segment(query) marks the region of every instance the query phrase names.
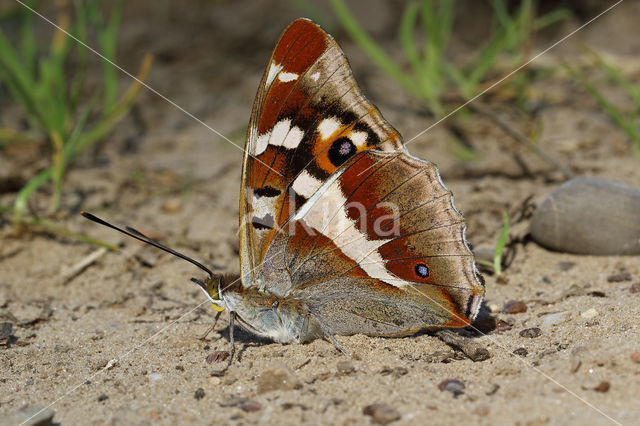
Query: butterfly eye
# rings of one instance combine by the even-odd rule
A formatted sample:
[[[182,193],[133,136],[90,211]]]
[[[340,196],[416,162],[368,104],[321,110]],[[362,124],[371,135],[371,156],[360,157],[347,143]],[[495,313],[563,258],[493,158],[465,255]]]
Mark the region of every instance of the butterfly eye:
[[[417,264],[415,267],[415,274],[422,278],[426,278],[429,276],[429,272],[428,267],[424,264]]]
[[[356,147],[350,139],[346,137],[341,137],[333,142],[330,148],[328,153],[329,159],[334,166],[338,167],[350,158],[356,151]]]

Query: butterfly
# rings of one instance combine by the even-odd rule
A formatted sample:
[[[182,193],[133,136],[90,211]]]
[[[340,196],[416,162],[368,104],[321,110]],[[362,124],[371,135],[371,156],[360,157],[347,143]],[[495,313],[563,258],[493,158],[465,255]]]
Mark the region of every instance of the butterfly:
[[[382,116],[378,109],[363,96],[354,78],[346,58],[334,39],[309,19],[297,19],[284,30],[267,65],[254,102],[246,138],[242,170],[239,229],[240,277],[216,276],[202,264],[164,246],[132,228],[120,229],[84,212],[87,217],[180,256],[209,272],[206,282],[195,279],[217,310],[229,310],[232,332],[234,320],[250,332],[283,343],[301,343],[325,337],[337,344],[334,335],[405,336],[424,329],[468,326],[477,314],[484,295],[484,282],[465,237],[466,224],[434,165],[409,155],[398,132]]]

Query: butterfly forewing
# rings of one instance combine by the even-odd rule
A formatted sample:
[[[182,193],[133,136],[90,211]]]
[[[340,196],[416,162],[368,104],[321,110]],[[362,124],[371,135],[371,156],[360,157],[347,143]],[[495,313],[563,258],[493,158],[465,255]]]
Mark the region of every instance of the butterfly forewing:
[[[241,264],[245,285],[250,286],[260,281],[259,267],[275,235],[336,170],[357,153],[372,149],[387,151],[402,151],[403,147],[400,135],[382,117],[378,109],[362,95],[352,75],[348,62],[336,42],[317,25],[305,18],[293,22],[282,34],[265,71],[254,104],[246,140],[240,204],[240,226]]]

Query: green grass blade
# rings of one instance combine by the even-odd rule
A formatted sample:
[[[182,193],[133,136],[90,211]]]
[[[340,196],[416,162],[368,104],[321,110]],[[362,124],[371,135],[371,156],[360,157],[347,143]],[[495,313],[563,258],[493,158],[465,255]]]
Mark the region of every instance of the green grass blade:
[[[497,239],[494,254],[494,261],[493,266],[495,275],[497,276],[501,275],[502,271],[502,258],[505,246],[506,246],[509,234],[509,219],[507,214],[503,214],[503,226]]]
[[[50,179],[52,173],[52,169],[48,168],[34,177],[20,190],[14,202],[14,221],[19,222],[22,218],[27,206],[27,201],[30,196],[41,187],[44,183]]]
[[[116,53],[118,32],[122,14],[122,0],[119,0],[112,3],[111,11],[111,15],[107,24],[99,34],[100,42],[102,53],[110,62],[115,62],[116,58]],[[103,61],[104,94],[103,103],[104,113],[108,114],[115,105],[118,93],[118,78],[117,69],[107,61]]]
[[[358,23],[352,15],[342,0],[329,0],[336,15],[344,28],[365,53],[382,69],[406,89],[413,93],[415,90],[415,82],[399,68],[389,56],[375,43]]]

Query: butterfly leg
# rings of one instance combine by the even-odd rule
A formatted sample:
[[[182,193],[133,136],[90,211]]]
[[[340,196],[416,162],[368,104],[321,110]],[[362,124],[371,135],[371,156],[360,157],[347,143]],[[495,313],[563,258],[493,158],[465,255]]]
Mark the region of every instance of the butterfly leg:
[[[235,354],[234,330],[236,312],[230,311],[229,335],[230,343],[230,354],[228,363],[227,368],[231,365]]]
[[[330,340],[339,351],[349,359],[353,359],[352,355],[338,342],[334,336],[322,322],[315,316],[311,314],[313,318],[319,326],[322,331],[326,337]]]
[[[216,326],[222,311],[218,311],[214,319],[213,325],[210,326],[203,335],[198,338],[200,340],[205,340],[210,333],[214,330]]]

